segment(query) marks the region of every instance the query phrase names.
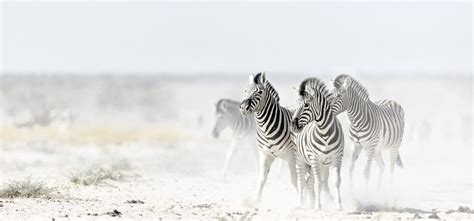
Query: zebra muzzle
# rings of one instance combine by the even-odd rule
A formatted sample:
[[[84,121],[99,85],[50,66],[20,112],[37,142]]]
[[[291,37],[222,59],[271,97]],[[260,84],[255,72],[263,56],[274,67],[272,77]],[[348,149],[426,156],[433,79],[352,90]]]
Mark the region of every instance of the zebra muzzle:
[[[247,99],[243,101],[242,102],[239,109],[240,109],[240,112],[244,115],[248,115],[250,112],[250,101],[251,100]]]

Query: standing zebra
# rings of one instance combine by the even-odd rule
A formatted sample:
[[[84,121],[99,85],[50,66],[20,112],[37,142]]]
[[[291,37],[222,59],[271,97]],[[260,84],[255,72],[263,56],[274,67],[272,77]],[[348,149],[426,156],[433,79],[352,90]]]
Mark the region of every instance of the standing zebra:
[[[323,183],[327,185],[329,174],[329,167],[333,169],[335,178],[336,198],[335,198],[338,208],[341,209],[340,188],[341,178],[340,173],[341,165],[344,149],[344,138],[341,125],[336,116],[332,111],[330,102],[331,96],[324,83],[317,78],[309,78],[301,82],[298,91],[300,96],[299,101],[299,107],[295,112],[291,123],[292,129],[297,133],[295,141],[297,145],[296,151],[297,161],[296,167],[298,180],[297,185],[298,195],[301,205],[303,201],[302,188],[306,171],[310,169],[310,177],[308,183],[308,188],[310,192],[311,202],[313,208],[316,200],[317,208],[321,210],[320,196]],[[317,191],[315,195],[314,190]]]
[[[239,147],[246,144],[252,146],[252,150],[255,151],[255,156],[258,157],[256,152],[256,148],[254,148],[255,142],[255,123],[252,117],[248,116],[243,116],[240,112],[239,105],[241,104],[237,101],[235,101],[228,99],[220,99],[215,105],[215,111],[216,121],[214,125],[212,132],[212,136],[217,139],[223,130],[228,127],[231,129],[233,135],[230,148],[227,154],[222,172],[223,177],[225,178],[227,171],[229,162],[232,156]]]
[[[258,188],[255,203],[259,203],[261,199],[262,194],[270,168],[275,158],[280,158],[286,160],[289,166],[292,183],[296,187],[296,169],[295,164],[296,162],[294,152],[295,145],[293,139],[293,135],[290,129],[291,111],[279,105],[279,97],[277,92],[266,78],[265,73],[259,73],[248,78],[250,82],[247,91],[246,89],[247,97],[241,102],[240,109],[243,115],[248,115],[254,113],[256,123],[257,145],[260,153],[259,162],[260,168],[257,182]]]
[[[381,154],[381,150],[388,149],[390,153],[390,169],[392,182],[395,164],[403,168],[403,165],[399,153],[399,148],[402,141],[404,126],[404,112],[401,106],[394,101],[388,100],[384,100],[373,102],[369,99],[369,95],[366,89],[359,82],[348,75],[340,75],[333,81],[334,89],[333,111],[338,114],[347,110],[348,115],[350,122],[350,137],[353,142],[353,152],[351,157],[350,172],[350,178],[352,183],[352,176],[355,162],[359,155],[362,148],[364,148],[367,154],[367,161],[364,173],[366,184],[368,185],[372,160],[375,158],[380,170],[378,185],[380,185],[384,169],[384,163]]]

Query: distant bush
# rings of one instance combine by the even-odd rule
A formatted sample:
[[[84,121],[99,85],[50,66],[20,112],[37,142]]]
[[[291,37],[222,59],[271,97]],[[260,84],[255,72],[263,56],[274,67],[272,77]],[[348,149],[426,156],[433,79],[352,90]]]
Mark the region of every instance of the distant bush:
[[[52,192],[53,192],[53,188],[47,188],[44,182],[37,182],[31,181],[30,177],[22,181],[13,181],[6,184],[4,188],[0,189],[0,198],[30,198],[49,197]]]

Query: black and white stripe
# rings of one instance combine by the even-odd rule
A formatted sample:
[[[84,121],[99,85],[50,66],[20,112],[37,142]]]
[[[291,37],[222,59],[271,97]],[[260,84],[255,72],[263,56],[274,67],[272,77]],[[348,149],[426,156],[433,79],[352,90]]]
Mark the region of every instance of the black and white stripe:
[[[303,201],[302,190],[306,171],[310,170],[310,180],[313,182],[308,182],[308,188],[310,192],[311,202],[313,208],[316,200],[318,210],[321,208],[320,199],[321,192],[324,182],[327,185],[330,167],[334,170],[336,202],[341,209],[340,188],[341,179],[340,172],[341,165],[344,149],[344,138],[342,128],[340,123],[331,109],[330,99],[331,95],[322,81],[317,78],[308,78],[301,83],[299,87],[299,107],[295,112],[292,121],[292,129],[297,133],[295,141],[297,145],[296,151],[297,159],[297,170],[298,182],[297,186],[300,203]],[[315,195],[314,190],[317,191]]]
[[[226,128],[230,128],[232,132],[234,137],[245,137],[250,135],[254,135],[255,131],[255,122],[252,116],[245,116],[241,114],[240,109],[240,102],[229,99],[220,99],[215,105],[215,111],[216,121],[213,128],[212,135],[214,138],[218,138],[221,132]]]
[[[254,119],[250,116],[243,116],[240,112],[239,105],[240,107],[240,102],[228,99],[220,99],[215,105],[215,112],[216,120],[212,132],[212,136],[217,139],[220,135],[220,134],[224,129],[229,128],[232,132],[232,139],[230,147],[226,156],[225,162],[222,171],[224,178],[228,169],[229,162],[232,157],[237,149],[243,146],[248,145],[252,146],[252,150],[255,150],[255,132],[256,128]]]
[[[296,186],[296,172],[294,151],[295,145],[293,141],[293,135],[290,129],[290,123],[292,112],[279,104],[279,97],[277,92],[266,78],[265,73],[260,73],[249,76],[249,85],[246,91],[247,95],[240,105],[241,114],[247,115],[254,114],[256,125],[257,145],[260,151],[260,165],[258,181],[258,190],[256,198],[256,204],[260,201],[263,189],[271,166],[275,158],[280,158],[287,161],[290,169],[292,183]]]
[[[375,159],[380,168],[379,185],[384,171],[384,163],[381,154],[381,150],[389,150],[390,154],[390,168],[392,180],[395,164],[403,168],[403,165],[399,153],[399,148],[401,144],[404,130],[404,112],[401,106],[394,101],[388,100],[373,102],[369,99],[369,95],[365,87],[360,84],[359,82],[348,75],[340,75],[333,81],[334,89],[333,111],[336,113],[347,111],[350,122],[350,137],[353,142],[353,152],[351,157],[350,172],[351,181],[355,161],[356,161],[362,148],[366,150],[367,154],[367,161],[364,173],[367,184],[370,177],[371,162]]]

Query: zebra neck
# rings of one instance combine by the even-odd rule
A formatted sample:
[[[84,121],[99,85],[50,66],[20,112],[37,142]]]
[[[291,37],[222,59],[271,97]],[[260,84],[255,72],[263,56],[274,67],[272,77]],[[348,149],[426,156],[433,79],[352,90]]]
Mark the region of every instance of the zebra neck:
[[[238,112],[233,111],[229,113],[231,113],[231,114],[228,118],[229,123],[231,126],[232,130],[236,130],[237,127],[240,121],[241,123],[243,120],[243,116]]]
[[[350,94],[349,101],[349,105],[347,110],[350,122],[351,121],[352,126],[353,125],[358,121],[363,120],[367,118],[368,108],[370,100],[368,101],[363,100],[363,99],[354,92]]]
[[[269,122],[267,122],[269,117],[268,115],[272,114],[272,112],[276,112],[277,111],[281,112],[280,108],[278,103],[274,101],[272,97],[267,94],[266,98],[261,109],[255,112],[256,120],[257,125],[260,127],[265,126],[263,125]]]
[[[324,130],[329,127],[328,126],[332,125],[332,124],[334,120],[334,116],[332,111],[331,108],[326,106],[322,111],[320,115],[315,120],[317,126],[320,130]]]
[[[229,119],[232,131],[234,135],[239,136],[248,133],[248,131],[251,129],[253,122],[254,124],[253,119],[244,117],[240,113],[238,113],[232,116],[236,116],[230,119]]]

